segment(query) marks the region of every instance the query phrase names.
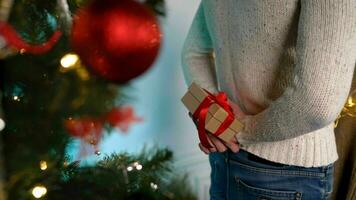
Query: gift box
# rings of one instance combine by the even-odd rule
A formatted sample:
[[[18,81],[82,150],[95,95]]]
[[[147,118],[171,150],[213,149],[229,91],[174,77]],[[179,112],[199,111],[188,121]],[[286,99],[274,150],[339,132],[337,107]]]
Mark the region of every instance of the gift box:
[[[188,90],[181,100],[185,106],[191,113],[195,113],[195,112],[206,97],[210,95],[209,93],[195,83],[194,82],[189,86]],[[210,132],[214,134],[225,120],[229,114],[226,110],[217,103],[212,103],[209,108],[206,116],[205,123],[205,129]],[[232,137],[237,133],[243,129],[243,125],[241,122],[234,118],[232,122],[221,134],[217,135],[219,138],[227,142],[231,141]]]

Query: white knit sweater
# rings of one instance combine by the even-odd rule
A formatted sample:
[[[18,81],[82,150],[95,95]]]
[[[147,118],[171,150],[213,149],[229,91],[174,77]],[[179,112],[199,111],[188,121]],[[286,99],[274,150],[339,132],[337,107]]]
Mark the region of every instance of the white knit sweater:
[[[333,123],[341,111],[350,91],[356,60],[356,0],[212,0],[203,0],[200,4],[192,23],[182,51],[182,65],[187,85],[193,81],[214,93],[221,91],[226,92],[231,100],[238,105],[247,116],[240,119],[245,125],[245,129],[236,135],[242,148],[256,155],[276,162],[298,166],[313,167],[324,166],[334,162],[338,157],[334,135]]]

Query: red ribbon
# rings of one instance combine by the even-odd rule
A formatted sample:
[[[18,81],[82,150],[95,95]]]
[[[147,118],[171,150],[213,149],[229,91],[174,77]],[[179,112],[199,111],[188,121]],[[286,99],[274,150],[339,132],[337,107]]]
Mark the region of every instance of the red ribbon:
[[[218,104],[221,107],[228,113],[228,115],[224,121],[221,124],[217,130],[213,133],[215,136],[219,136],[225,130],[230,126],[234,119],[234,115],[232,109],[228,103],[228,101],[226,93],[222,92],[220,92],[215,96],[209,92],[205,90],[208,94],[203,100],[196,110],[193,114],[193,118],[197,120],[198,122],[198,134],[202,145],[207,148],[212,148],[210,144],[209,143],[206,133],[205,124],[206,117],[210,106],[214,103]]]
[[[41,54],[45,53],[51,49],[57,42],[60,38],[62,34],[61,32],[57,30],[53,34],[49,39],[47,42],[37,45],[33,45],[28,43],[24,41],[12,26],[6,22],[0,21],[0,35],[4,37],[8,45],[18,50],[25,50],[25,52],[33,54]]]

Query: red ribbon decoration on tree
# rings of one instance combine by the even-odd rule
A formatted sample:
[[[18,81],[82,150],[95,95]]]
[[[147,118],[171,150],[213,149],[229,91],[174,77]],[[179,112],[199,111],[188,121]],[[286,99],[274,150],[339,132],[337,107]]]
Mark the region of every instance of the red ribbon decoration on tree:
[[[59,30],[55,31],[48,41],[42,44],[37,45],[33,45],[29,44],[23,40],[12,26],[6,22],[2,21],[0,21],[0,35],[3,36],[9,46],[16,48],[18,50],[23,50],[28,53],[35,54],[42,54],[50,50],[59,39],[62,34]]]
[[[228,114],[226,118],[221,124],[217,130],[213,133],[216,136],[218,136],[225,130],[230,126],[234,119],[234,115],[232,109],[228,103],[228,101],[226,93],[222,92],[220,92],[215,96],[206,90],[205,90],[208,94],[193,114],[193,118],[197,120],[198,122],[198,134],[202,145],[207,148],[212,148],[210,144],[209,143],[206,133],[205,124],[206,117],[210,106],[214,103],[215,103],[222,107]]]

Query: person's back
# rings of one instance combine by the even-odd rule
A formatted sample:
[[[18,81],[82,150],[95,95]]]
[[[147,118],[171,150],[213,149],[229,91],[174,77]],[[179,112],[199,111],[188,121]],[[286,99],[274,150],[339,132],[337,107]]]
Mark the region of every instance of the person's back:
[[[242,149],[273,162],[303,167],[324,167],[333,163],[338,158],[334,135],[334,123],[342,109],[350,90],[356,59],[356,0],[342,0],[338,1],[328,0],[269,0],[265,1],[255,0],[203,0],[199,7],[185,42],[182,54],[183,68],[187,84],[195,81],[202,87],[214,93],[221,91],[226,92],[231,100],[247,115],[239,119],[245,124],[245,129],[236,135]]]

